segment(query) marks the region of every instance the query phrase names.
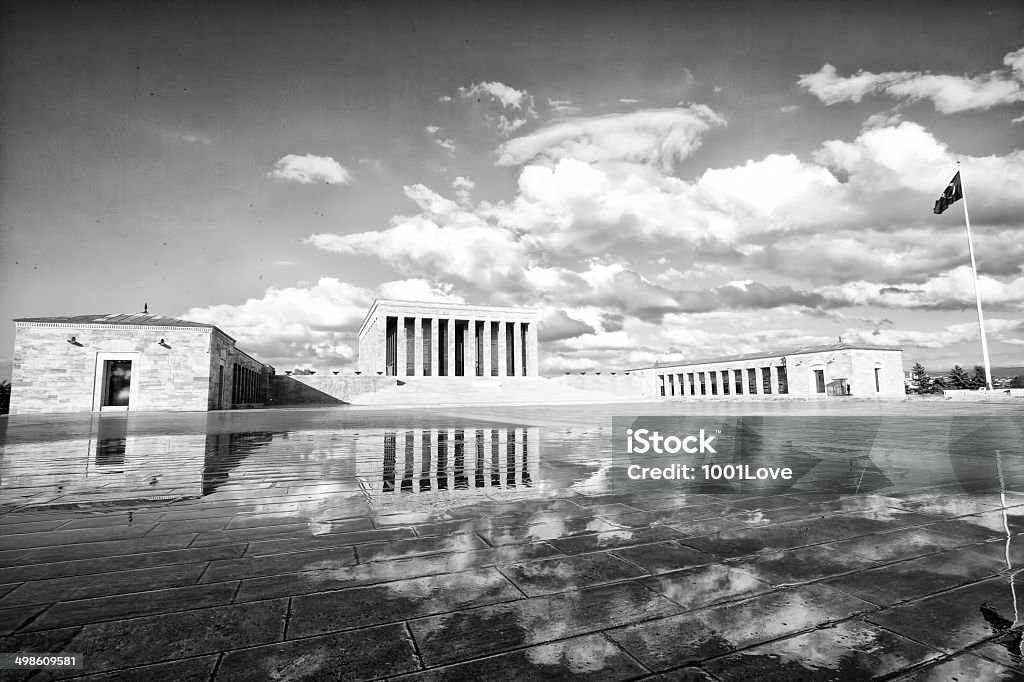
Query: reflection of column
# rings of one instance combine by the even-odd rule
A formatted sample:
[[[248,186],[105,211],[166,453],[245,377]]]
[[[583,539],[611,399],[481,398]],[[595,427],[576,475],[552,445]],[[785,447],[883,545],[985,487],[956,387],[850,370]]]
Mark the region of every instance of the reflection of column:
[[[482,373],[484,377],[491,377],[491,320],[484,320],[483,325],[482,348],[481,352],[482,360]]]
[[[430,360],[430,376],[438,376],[438,321],[436,317],[430,319],[430,341],[431,345]]]
[[[396,326],[396,360],[395,377],[401,377],[406,375],[406,337],[405,316],[398,316]]]
[[[413,376],[423,376],[423,346],[422,317],[414,317],[414,340],[413,349],[414,353],[413,364]]]
[[[447,359],[445,364],[447,372],[447,377],[456,376],[455,359],[455,321],[453,317],[443,321],[447,326],[446,344],[447,346],[446,353]]]
[[[498,336],[498,377],[504,377],[508,376],[506,343],[507,339],[507,322],[503,321],[499,321],[497,330]]]
[[[512,322],[512,332],[513,347],[512,364],[511,373],[517,376],[522,376],[522,343],[521,322]]]

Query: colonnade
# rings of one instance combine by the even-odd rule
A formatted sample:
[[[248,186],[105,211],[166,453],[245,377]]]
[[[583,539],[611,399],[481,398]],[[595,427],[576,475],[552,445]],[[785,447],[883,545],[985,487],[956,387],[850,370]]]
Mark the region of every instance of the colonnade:
[[[785,365],[766,365],[750,366],[739,368],[672,368],[675,372],[658,374],[658,389],[662,397],[695,397],[788,394],[789,390],[787,371]]]
[[[537,335],[536,324],[528,322],[486,319],[461,319],[453,317],[385,316],[385,324],[377,326],[378,342],[384,349],[384,375],[397,377],[446,376],[508,377],[534,375],[537,370]]]
[[[267,392],[267,384],[262,373],[237,363],[232,363],[233,370],[231,396],[231,405],[252,404],[262,404],[266,402]]]

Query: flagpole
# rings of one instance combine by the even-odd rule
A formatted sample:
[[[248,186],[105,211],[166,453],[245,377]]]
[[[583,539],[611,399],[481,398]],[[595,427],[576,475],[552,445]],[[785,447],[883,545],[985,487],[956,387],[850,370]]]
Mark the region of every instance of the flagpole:
[[[986,379],[987,389],[991,391],[993,387],[990,363],[983,316],[979,291],[977,270],[970,227],[969,217],[962,173],[959,160],[957,161],[958,171],[960,178],[961,192],[965,217],[965,221],[970,255],[977,309]]]

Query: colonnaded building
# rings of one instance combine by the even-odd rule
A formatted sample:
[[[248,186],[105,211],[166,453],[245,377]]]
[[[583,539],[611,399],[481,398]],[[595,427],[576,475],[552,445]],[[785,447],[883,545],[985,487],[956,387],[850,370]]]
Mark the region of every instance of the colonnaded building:
[[[15,320],[16,330],[11,389],[10,414],[105,411],[200,411],[262,405],[267,401],[274,368],[256,360],[236,347],[234,339],[215,326],[147,313],[21,318]]]
[[[710,397],[765,396],[822,397],[830,396],[881,397],[905,396],[902,349],[897,348],[845,343],[840,341],[833,344],[710,358],[678,363],[668,363],[631,370],[635,374],[649,376],[654,380],[657,393],[666,397],[706,399]]]
[[[538,376],[537,309],[392,300],[376,300],[365,317],[358,334],[359,367],[363,374],[402,377],[509,377]]]

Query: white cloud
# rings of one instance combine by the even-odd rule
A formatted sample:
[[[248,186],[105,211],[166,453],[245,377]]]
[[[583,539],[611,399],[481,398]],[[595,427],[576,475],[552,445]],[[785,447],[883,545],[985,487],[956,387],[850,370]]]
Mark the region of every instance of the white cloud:
[[[436,144],[453,156],[455,152],[455,145],[454,141],[450,138],[444,138],[435,140]]]
[[[498,165],[510,166],[523,164],[535,160],[553,162],[562,159],[572,159],[590,163],[604,161],[624,161],[653,164],[668,169],[677,161],[687,158],[700,146],[701,138],[712,126],[724,125],[724,119],[703,104],[688,107],[656,110],[642,110],[629,113],[568,120],[550,125],[528,135],[511,140],[500,147]]]
[[[886,285],[863,281],[848,282],[844,284],[819,288],[820,292],[829,299],[843,302],[847,305],[869,305],[890,308],[955,309],[969,308],[976,305],[971,267],[965,265],[931,278],[920,284],[906,284]],[[995,308],[1024,309],[1024,275],[1007,282],[983,275],[978,276],[978,288],[983,307]]]
[[[460,96],[464,99],[469,99],[486,97],[500,102],[503,107],[525,111],[532,107],[532,97],[524,90],[519,90],[499,82],[493,81],[491,82],[482,82],[466,87],[460,87],[458,91]]]
[[[637,99],[627,98],[620,98],[618,101],[621,103],[633,104],[638,103],[641,101]]]
[[[440,130],[440,127],[435,125],[427,125],[424,129],[428,134],[433,135]]]
[[[290,154],[280,158],[275,165],[275,169],[268,174],[269,176],[302,184],[311,184],[318,183],[344,185],[351,181],[351,174],[347,169],[331,157],[323,157],[310,154],[302,155]]]
[[[907,71],[877,73],[859,71],[856,75],[845,77],[839,76],[836,67],[826,63],[818,72],[801,75],[798,81],[800,86],[828,105],[846,101],[858,102],[868,94],[883,93],[895,98],[913,101],[924,99],[931,100],[936,110],[946,114],[975,109],[988,109],[995,106],[1024,101],[1024,48],[1004,55],[1003,63],[1008,68],[972,77],[934,74]]]
[[[582,110],[573,104],[571,100],[558,100],[549,98],[547,101],[547,108],[557,116],[567,116],[574,115],[580,112]]]

